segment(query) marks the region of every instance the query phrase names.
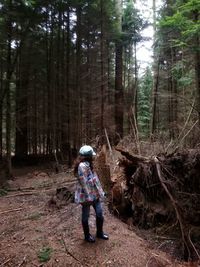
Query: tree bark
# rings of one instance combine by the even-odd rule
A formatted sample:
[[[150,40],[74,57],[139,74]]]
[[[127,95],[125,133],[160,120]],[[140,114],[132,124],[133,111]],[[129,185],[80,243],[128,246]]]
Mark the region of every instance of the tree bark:
[[[115,100],[115,128],[116,138],[115,142],[117,143],[122,137],[123,139],[123,122],[124,112],[123,108],[124,104],[123,85],[122,76],[123,78],[123,47],[121,38],[122,26],[122,2],[121,0],[117,0],[116,3],[117,23],[118,32],[119,36],[116,42],[115,49]]]

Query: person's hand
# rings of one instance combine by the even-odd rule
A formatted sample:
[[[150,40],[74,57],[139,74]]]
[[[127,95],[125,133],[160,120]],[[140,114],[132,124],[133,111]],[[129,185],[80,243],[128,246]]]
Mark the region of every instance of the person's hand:
[[[93,201],[90,196],[87,196],[85,200],[87,202],[85,203],[91,204]]]

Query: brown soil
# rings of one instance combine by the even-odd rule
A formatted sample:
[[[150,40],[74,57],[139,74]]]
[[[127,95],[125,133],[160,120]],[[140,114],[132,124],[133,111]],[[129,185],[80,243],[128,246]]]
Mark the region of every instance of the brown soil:
[[[65,174],[49,175],[44,171],[39,171],[16,177],[15,181],[10,181],[10,188],[16,191],[11,191],[6,195],[0,197],[0,266],[47,266],[51,267],[80,266],[111,266],[115,267],[124,266],[150,267],[173,266],[185,266],[172,259],[166,254],[158,249],[153,249],[149,242],[138,236],[135,231],[108,212],[107,203],[104,204],[105,223],[104,231],[109,234],[110,239],[108,241],[98,240],[93,244],[86,243],[83,239],[83,235],[80,220],[81,210],[79,206],[71,202],[65,205],[55,206],[47,204],[59,186],[69,186],[67,183],[74,179],[70,174]],[[39,252],[46,247],[52,250],[48,262],[41,262],[39,256]],[[95,235],[95,219],[94,212],[91,210],[90,223],[91,233]]]

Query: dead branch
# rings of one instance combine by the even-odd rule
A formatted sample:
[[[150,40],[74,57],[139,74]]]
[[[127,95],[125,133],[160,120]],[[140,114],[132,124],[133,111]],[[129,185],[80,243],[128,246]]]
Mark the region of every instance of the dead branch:
[[[136,144],[137,150],[139,154],[140,155],[141,155],[141,151],[140,144],[139,136],[137,124],[135,114],[133,106],[132,108],[132,112],[133,116],[134,126],[133,131],[135,128],[135,132],[134,130],[135,134]]]
[[[29,195],[33,195],[38,193],[40,192],[34,191],[30,192],[26,192],[22,193],[14,194],[3,196],[5,198],[15,197],[20,196]]]
[[[0,211],[0,215],[12,212],[14,212],[22,210],[22,208],[18,208],[16,209],[9,210],[1,212]]]
[[[109,149],[110,155],[114,164],[115,160],[112,150],[108,136],[107,131],[105,128],[104,130],[107,142]]]
[[[20,264],[16,267],[21,267],[26,261],[26,257],[28,256],[25,255],[21,263],[18,263]]]
[[[9,192],[22,191],[30,191],[30,189],[32,193],[33,191],[33,190],[37,190],[37,191],[38,192],[42,190],[46,190],[46,191],[50,189],[51,189],[52,186],[59,186],[65,184],[63,185],[68,185],[76,183],[77,179],[72,179],[74,180],[68,181],[69,182],[64,181],[60,183],[51,183],[47,185],[43,185],[36,188],[32,187],[27,187],[17,188],[13,188],[8,190]],[[38,191],[37,189],[39,189]]]
[[[161,183],[161,184],[168,196],[171,201],[172,205],[174,208],[179,224],[181,232],[183,244],[184,246],[184,252],[186,260],[191,259],[195,252],[198,258],[199,256],[199,255],[194,247],[194,246],[190,239],[189,234],[184,224],[179,207],[178,208],[177,202],[173,197],[171,193],[168,189],[163,178],[159,161],[157,157],[154,158],[155,161],[158,177]]]
[[[66,253],[69,255],[78,262],[82,265],[84,264],[70,252],[67,247],[64,237],[64,235],[61,236],[65,249]],[[88,266],[88,264],[84,263],[85,266]]]
[[[133,155],[129,153],[129,152],[117,147],[114,149],[118,151],[130,161],[134,164],[136,164],[136,165],[141,162],[146,162],[146,163],[150,161],[150,159],[146,157],[137,155]]]
[[[172,139],[169,144],[165,150],[166,153],[172,144],[175,146],[176,144],[177,146],[177,144],[185,130],[187,125],[188,125],[192,112],[194,108],[195,102],[195,98],[192,105],[192,106],[187,118],[183,127],[180,133],[179,134],[179,135],[177,139],[174,144],[173,143]]]
[[[0,265],[0,267],[2,267],[8,263],[11,259],[10,258],[8,259]]]

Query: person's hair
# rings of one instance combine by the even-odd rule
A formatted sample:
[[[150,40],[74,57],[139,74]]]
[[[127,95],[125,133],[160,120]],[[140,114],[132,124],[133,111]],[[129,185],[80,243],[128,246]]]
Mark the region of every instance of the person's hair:
[[[90,156],[83,156],[79,155],[75,161],[74,164],[74,175],[77,176],[78,174],[78,167],[81,162],[85,162],[86,161],[90,163],[90,168],[93,173],[93,158]]]

